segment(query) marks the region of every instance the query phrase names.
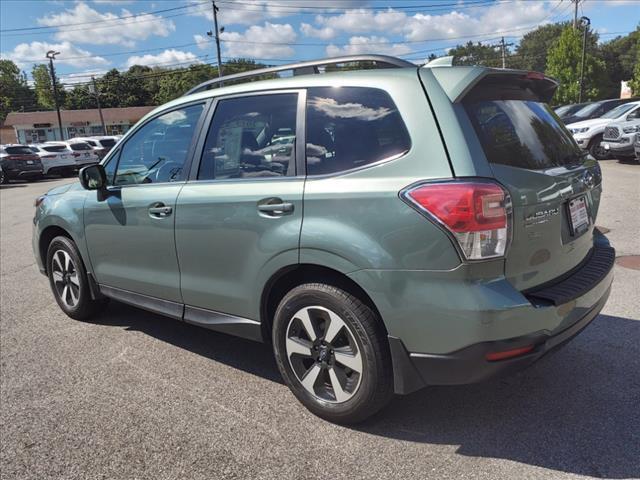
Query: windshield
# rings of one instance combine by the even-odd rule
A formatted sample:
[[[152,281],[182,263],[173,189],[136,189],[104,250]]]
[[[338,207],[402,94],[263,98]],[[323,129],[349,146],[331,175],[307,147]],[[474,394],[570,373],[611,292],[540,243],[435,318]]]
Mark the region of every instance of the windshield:
[[[600,105],[599,103],[593,103],[584,107],[577,111],[574,115],[580,117],[586,117],[588,116],[596,110]]]
[[[572,105],[567,105],[565,106],[559,107],[555,109],[555,113],[559,116],[560,116],[569,111],[572,107]]]
[[[638,104],[632,103],[628,103],[626,104],[620,105],[606,113],[600,118],[614,119],[619,117],[623,115],[638,106]]]
[[[466,104],[465,107],[487,158],[490,163],[507,165],[520,168],[535,169],[543,169],[579,163],[581,159],[578,147],[566,130],[558,121],[551,109],[545,104],[533,101],[511,100],[492,100]]]

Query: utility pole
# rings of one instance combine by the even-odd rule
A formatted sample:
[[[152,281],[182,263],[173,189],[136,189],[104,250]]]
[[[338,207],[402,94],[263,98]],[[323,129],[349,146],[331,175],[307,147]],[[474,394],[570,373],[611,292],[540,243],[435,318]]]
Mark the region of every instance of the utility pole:
[[[573,24],[573,28],[576,29],[578,28],[578,7],[581,0],[571,0],[571,1],[574,5],[574,13]]]
[[[583,90],[584,86],[584,73],[586,50],[586,44],[587,36],[590,24],[590,19],[584,16],[580,18],[580,22],[583,28],[583,37],[582,56],[580,78],[580,83],[578,103],[582,103]]]
[[[58,100],[57,85],[55,71],[53,61],[56,55],[61,53],[51,50],[46,53],[46,56],[49,60],[50,73],[52,84],[54,101],[57,113],[59,132],[61,140],[65,140],[62,126],[60,109]]]
[[[222,69],[221,55],[220,44],[220,39],[219,35],[224,31],[224,26],[219,30],[218,26],[217,13],[219,9],[216,5],[215,0],[212,0],[213,15],[214,23],[214,28],[215,36],[213,32],[209,31],[207,33],[208,36],[214,36],[216,43],[217,56],[218,70],[218,76],[221,77],[223,76]],[[221,81],[220,86],[224,85]]]
[[[502,37],[501,40],[500,44],[502,57],[502,69],[506,69],[506,47],[514,45],[513,43],[505,43],[504,37]]]
[[[89,87],[90,91],[95,95],[98,109],[99,113],[102,131],[102,135],[106,135],[106,129],[100,102],[100,92],[96,83],[95,77],[92,76],[91,79],[92,82]]]

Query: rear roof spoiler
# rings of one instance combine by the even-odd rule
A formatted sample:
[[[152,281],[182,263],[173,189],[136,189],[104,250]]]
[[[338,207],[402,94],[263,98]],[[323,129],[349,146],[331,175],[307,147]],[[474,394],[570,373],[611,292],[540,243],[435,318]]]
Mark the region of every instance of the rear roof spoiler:
[[[484,87],[492,89],[494,93],[504,87],[520,87],[523,92],[523,99],[537,100],[549,103],[558,86],[557,81],[540,73],[521,70],[501,69],[473,66],[459,66],[448,68],[430,68],[432,73],[451,101],[457,104],[467,97],[482,97],[480,90]]]

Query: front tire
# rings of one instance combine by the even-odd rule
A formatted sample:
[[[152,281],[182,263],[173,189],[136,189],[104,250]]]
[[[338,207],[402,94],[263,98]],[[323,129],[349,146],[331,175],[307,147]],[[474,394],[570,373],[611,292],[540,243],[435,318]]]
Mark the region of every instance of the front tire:
[[[378,316],[358,298],[338,288],[324,284],[317,283],[301,285],[293,289],[282,299],[275,313],[273,331],[273,340],[276,362],[285,381],[299,401],[314,414],[330,421],[344,424],[361,422],[385,406],[393,395],[393,379],[391,359],[386,335]]]
[[[53,239],[49,245],[47,252],[47,271],[51,289],[58,304],[65,314],[76,320],[86,320],[93,316],[96,311],[98,302],[91,297],[87,275],[80,255],[73,241],[63,236],[58,236]]]
[[[603,135],[596,135],[592,140],[589,145],[589,153],[597,160],[604,160],[608,158],[608,152],[600,145],[603,139]]]

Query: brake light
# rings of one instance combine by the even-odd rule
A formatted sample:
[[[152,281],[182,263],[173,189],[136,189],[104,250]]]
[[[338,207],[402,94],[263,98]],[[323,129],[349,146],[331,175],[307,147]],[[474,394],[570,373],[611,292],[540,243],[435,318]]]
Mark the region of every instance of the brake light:
[[[440,223],[456,241],[465,258],[469,260],[479,260],[504,256],[507,247],[511,213],[508,193],[499,184],[483,181],[462,181],[456,182],[423,184],[405,191],[402,197],[421,212]]]
[[[80,153],[74,152],[72,153],[73,157],[80,157],[81,155]]]

